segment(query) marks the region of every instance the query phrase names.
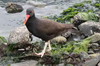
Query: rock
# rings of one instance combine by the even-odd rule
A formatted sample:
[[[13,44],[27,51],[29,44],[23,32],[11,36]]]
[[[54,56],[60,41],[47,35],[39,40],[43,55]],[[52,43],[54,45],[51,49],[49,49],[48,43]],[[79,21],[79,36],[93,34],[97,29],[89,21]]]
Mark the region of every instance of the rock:
[[[37,61],[31,60],[27,61],[18,63],[14,63],[9,66],[37,66]]]
[[[88,21],[84,23],[82,23],[82,24],[78,26],[79,30],[86,36],[90,36],[94,34],[95,32],[100,33],[100,23],[98,22]]]
[[[68,40],[66,38],[62,36],[59,36],[54,38],[50,41],[53,43],[64,43]]]
[[[75,15],[73,19],[74,19],[74,23],[76,27],[78,26],[84,22],[91,20],[95,21],[99,21],[99,17],[95,14],[91,12],[87,13],[85,12],[81,12],[79,13],[76,15]]]
[[[42,7],[46,6],[46,3],[40,2],[35,1],[37,2],[34,1],[28,1],[25,3],[27,3],[36,7]]]
[[[6,8],[5,8],[8,13],[13,13],[22,12],[23,11],[23,7],[20,5],[10,2],[11,3],[7,3],[7,4]]]
[[[89,47],[89,53],[92,49],[92,51],[98,53],[96,52],[100,52],[99,44],[97,43],[91,43]]]
[[[88,54],[94,54],[94,51],[91,49],[89,49]]]
[[[75,66],[72,64],[67,64],[64,66]]]
[[[98,62],[97,58],[95,58],[90,60],[89,60],[85,62],[82,66],[96,66]]]
[[[84,60],[90,58],[88,54],[85,52],[81,52],[80,55],[82,60]]]
[[[97,64],[100,60],[100,54],[99,53],[97,54],[93,54],[89,55],[93,58],[89,60],[88,60],[85,62],[84,62],[82,66],[96,66]]]
[[[1,45],[0,46],[0,59],[3,55],[4,57],[4,54],[6,54],[7,45],[3,44]]]
[[[5,51],[7,47],[7,40],[2,36],[0,36],[0,59],[5,53]]]
[[[100,41],[100,33],[95,33],[95,34],[87,38],[90,39],[91,39],[91,43]]]
[[[12,31],[11,31],[8,39],[8,43],[11,44],[22,43],[20,44],[25,43],[30,43],[31,39],[32,39],[31,35],[27,29],[26,26],[20,26],[22,27],[18,27]],[[31,38],[30,39],[30,37],[31,37]]]

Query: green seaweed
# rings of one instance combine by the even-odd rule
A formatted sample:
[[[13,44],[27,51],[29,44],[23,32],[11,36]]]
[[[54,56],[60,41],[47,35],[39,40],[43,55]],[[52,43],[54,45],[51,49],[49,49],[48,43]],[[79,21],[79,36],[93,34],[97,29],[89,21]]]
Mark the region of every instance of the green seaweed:
[[[4,38],[6,37],[0,36],[0,41],[4,42],[2,43],[7,43],[7,40]]]
[[[59,45],[53,46],[53,48],[57,48],[52,50],[52,55],[59,55],[67,52],[68,53],[72,53],[72,52],[76,53],[87,52],[88,50],[89,43],[91,42],[91,39],[87,38],[81,41],[82,42],[78,41],[80,42],[72,41],[67,43],[61,47],[57,46]]]
[[[100,9],[100,3],[95,3],[94,6]]]
[[[72,6],[76,8],[79,7],[84,7],[84,4],[82,3],[78,3]]]

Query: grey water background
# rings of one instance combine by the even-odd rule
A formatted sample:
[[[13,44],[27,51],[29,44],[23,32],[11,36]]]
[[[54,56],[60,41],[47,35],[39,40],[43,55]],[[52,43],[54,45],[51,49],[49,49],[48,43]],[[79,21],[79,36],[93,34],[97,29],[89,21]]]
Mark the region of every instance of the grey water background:
[[[5,4],[8,2],[14,2],[20,4],[24,9],[25,10],[19,13],[16,13],[10,14],[6,12],[5,7],[0,7],[0,36],[4,36],[4,37],[8,38],[8,37],[10,33],[10,31],[14,30],[15,28],[20,26],[24,25],[23,22],[25,20],[26,14],[25,16],[26,12],[26,9],[30,7],[33,7],[36,13],[36,16],[40,18],[42,17],[54,15],[59,15],[63,10],[68,8],[70,6],[76,3],[78,3],[83,1],[85,0],[34,0],[37,1],[46,3],[49,4],[44,7],[35,7],[26,3],[26,1],[29,1],[27,0],[0,0],[1,1]]]

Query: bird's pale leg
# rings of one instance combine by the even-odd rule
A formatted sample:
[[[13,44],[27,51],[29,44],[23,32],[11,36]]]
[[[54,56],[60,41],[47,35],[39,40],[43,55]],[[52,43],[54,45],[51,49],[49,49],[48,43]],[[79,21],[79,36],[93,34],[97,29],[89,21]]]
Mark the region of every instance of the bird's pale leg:
[[[49,43],[47,42],[45,42],[45,44],[44,48],[41,53],[36,53],[37,55],[41,55],[42,58],[46,50],[47,46]]]
[[[48,51],[52,51],[50,50],[52,49],[50,43],[50,39],[48,42],[48,49],[49,47]]]

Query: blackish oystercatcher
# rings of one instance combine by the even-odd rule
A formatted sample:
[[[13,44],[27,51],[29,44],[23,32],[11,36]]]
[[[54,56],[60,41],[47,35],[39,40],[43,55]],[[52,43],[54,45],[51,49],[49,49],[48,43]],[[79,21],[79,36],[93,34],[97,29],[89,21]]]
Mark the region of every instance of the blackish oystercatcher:
[[[35,17],[35,14],[34,9],[30,8],[28,8],[26,12],[26,19],[24,23],[29,31],[30,32],[35,36],[42,39],[44,42],[45,40],[45,44],[44,48],[41,53],[36,53],[37,55],[41,55],[42,58],[44,54],[48,45],[49,49],[50,51],[51,49],[50,40],[53,38],[65,33],[67,33],[65,32],[72,30],[70,31],[75,30],[76,30],[73,24],[64,24],[56,22],[51,20],[45,19],[37,19],[39,18]]]

